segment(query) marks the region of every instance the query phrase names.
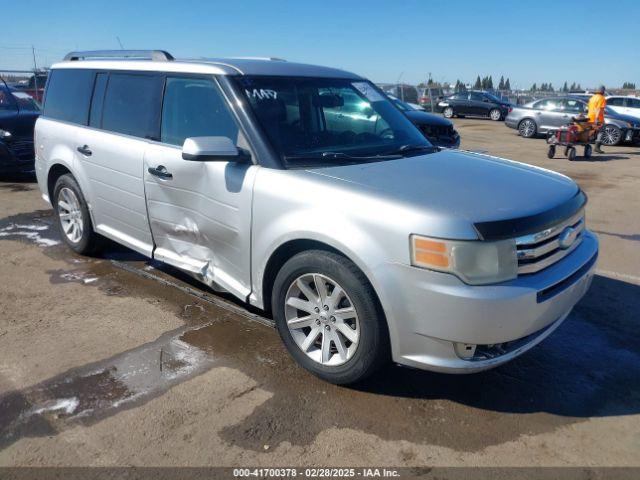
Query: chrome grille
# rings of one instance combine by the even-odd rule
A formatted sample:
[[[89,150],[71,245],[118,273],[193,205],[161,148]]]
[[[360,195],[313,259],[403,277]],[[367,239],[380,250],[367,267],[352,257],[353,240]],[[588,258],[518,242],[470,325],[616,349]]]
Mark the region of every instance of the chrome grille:
[[[538,272],[554,264],[563,258],[576,248],[581,243],[585,226],[584,211],[583,209],[570,218],[540,232],[516,238],[518,266],[518,274],[529,274]]]

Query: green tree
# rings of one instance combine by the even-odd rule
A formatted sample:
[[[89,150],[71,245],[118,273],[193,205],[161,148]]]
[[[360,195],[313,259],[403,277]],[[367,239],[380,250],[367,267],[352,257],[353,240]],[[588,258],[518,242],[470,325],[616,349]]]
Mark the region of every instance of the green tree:
[[[569,90],[569,88],[567,82],[565,81],[562,88],[562,92],[568,92]]]
[[[537,91],[537,87],[536,83],[535,83],[531,86],[530,91],[534,92]]]
[[[487,82],[487,90],[493,90],[494,88],[492,77],[493,76],[489,76]]]
[[[501,91],[505,89],[505,84],[503,75],[502,77],[501,75],[498,87],[498,91],[499,90]]]
[[[504,85],[504,90],[509,91],[511,90],[510,82],[509,78],[507,78]]]
[[[475,83],[473,88],[476,89],[481,89],[482,87],[480,76],[478,75]]]

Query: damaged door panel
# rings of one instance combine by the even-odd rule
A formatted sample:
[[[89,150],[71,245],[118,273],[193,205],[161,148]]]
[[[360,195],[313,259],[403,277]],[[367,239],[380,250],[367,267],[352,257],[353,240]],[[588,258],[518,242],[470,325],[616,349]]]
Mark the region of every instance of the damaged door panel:
[[[187,271],[213,288],[221,287],[244,299],[250,292],[250,258],[251,208],[253,185],[257,165],[224,161],[198,161],[183,159],[181,147],[187,137],[220,136],[229,138],[237,145],[246,144],[213,78],[176,77],[166,78],[161,127],[161,141],[147,144],[144,161],[145,190],[149,220],[155,246],[154,257]]]
[[[145,155],[145,187],[150,225],[155,244],[154,257],[189,272],[211,287],[221,287],[245,299],[250,292],[250,258],[246,253],[250,247],[251,199],[256,166],[223,162],[198,162],[183,160],[180,148],[151,144]],[[172,178],[158,177],[148,172],[148,168],[155,168],[163,165]]]

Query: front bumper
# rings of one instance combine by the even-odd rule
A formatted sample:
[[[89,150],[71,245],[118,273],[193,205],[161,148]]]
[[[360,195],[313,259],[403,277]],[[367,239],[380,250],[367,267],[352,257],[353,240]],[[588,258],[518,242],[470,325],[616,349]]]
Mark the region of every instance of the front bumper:
[[[0,141],[0,172],[13,172],[32,171],[34,168],[34,147],[33,140],[18,139],[10,141]]]
[[[394,263],[384,266],[381,298],[389,324],[393,358],[398,363],[423,369],[453,373],[468,373],[488,369],[504,363],[523,353],[544,339],[558,327],[589,288],[596,266],[598,240],[590,231],[585,231],[583,240],[578,248],[558,262],[542,271],[531,275],[522,275],[514,280],[495,285],[477,286],[466,285],[455,276]],[[496,344],[505,344],[505,349],[498,355],[477,359],[464,359],[456,353],[456,344],[469,344],[481,346],[485,351]]]

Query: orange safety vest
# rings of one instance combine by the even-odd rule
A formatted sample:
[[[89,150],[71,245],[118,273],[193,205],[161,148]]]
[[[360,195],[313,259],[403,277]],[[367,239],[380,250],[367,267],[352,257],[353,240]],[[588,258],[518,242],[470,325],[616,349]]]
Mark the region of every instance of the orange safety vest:
[[[590,98],[588,104],[588,118],[591,123],[595,123],[604,124],[604,110],[606,106],[606,101],[605,97],[601,94],[597,93]],[[599,115],[596,114],[599,109]]]

